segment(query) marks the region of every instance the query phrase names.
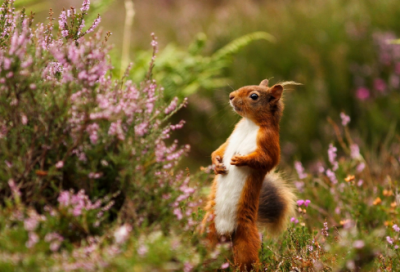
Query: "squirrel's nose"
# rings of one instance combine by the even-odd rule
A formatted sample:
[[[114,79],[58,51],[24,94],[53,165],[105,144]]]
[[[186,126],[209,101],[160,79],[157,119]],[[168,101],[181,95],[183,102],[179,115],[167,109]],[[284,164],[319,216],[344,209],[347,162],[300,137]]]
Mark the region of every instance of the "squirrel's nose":
[[[232,95],[228,98],[231,100],[235,99],[234,98],[234,96]]]

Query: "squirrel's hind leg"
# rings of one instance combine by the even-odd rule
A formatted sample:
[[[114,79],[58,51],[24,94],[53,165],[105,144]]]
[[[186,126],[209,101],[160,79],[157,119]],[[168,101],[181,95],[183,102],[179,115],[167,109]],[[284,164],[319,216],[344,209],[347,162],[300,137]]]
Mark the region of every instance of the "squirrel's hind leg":
[[[244,225],[239,225],[233,236],[233,242],[234,260],[235,264],[240,268],[240,271],[258,271],[259,261],[258,254],[261,246],[261,242],[258,230],[256,224],[246,224]]]

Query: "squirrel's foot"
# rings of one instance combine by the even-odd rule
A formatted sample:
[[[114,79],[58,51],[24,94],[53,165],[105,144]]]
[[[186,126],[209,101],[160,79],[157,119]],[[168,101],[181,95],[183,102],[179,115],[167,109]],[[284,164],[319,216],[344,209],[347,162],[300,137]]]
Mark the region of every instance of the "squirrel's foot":
[[[214,170],[215,174],[227,174],[228,171],[227,170],[224,164],[220,163],[219,163],[215,165]]]
[[[246,165],[245,161],[244,156],[238,155],[236,155],[232,157],[231,160],[230,164],[233,165],[237,166],[241,166]]]

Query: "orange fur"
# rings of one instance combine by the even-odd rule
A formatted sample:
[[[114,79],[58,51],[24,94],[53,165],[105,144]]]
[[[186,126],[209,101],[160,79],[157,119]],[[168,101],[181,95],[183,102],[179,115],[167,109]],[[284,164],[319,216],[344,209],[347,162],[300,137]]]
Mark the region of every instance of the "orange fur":
[[[261,244],[257,225],[260,194],[266,174],[272,170],[279,162],[280,158],[279,131],[279,123],[283,108],[283,104],[281,100],[283,89],[282,85],[275,85],[268,88],[268,81],[264,81],[258,86],[245,86],[230,94],[230,98],[232,105],[237,113],[242,116],[251,120],[259,126],[257,137],[257,147],[255,151],[246,155],[237,155],[233,156],[230,163],[238,167],[246,166],[250,167],[251,171],[246,180],[240,198],[237,209],[237,226],[235,231],[231,234],[233,243],[234,261],[241,271],[249,271],[259,264],[258,254]],[[215,246],[220,238],[215,227],[214,220],[214,210],[217,185],[217,178],[215,178],[213,183],[211,192],[206,209],[206,215],[203,220],[202,225],[202,232],[207,228],[207,239],[211,247]],[[215,174],[226,174],[225,166],[221,162],[229,142],[229,139],[215,151],[212,154],[212,161]],[[281,198],[287,202],[287,208],[284,212],[289,211],[292,204],[291,197]],[[279,218],[279,224],[272,225],[281,228],[284,221],[284,215]],[[250,97],[254,92],[259,97],[256,101]]]

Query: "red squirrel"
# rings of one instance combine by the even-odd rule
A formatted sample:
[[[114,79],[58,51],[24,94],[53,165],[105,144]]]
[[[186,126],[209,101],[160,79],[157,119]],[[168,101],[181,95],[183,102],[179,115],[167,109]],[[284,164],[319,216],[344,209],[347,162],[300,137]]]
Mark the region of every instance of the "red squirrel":
[[[289,216],[295,211],[295,195],[278,174],[273,171],[280,159],[279,124],[284,107],[282,100],[283,86],[294,82],[278,84],[269,88],[268,80],[264,80],[258,85],[245,86],[229,94],[230,103],[236,113],[243,117],[237,124],[234,130],[225,143],[212,153],[212,162],[216,176],[214,180],[206,209],[206,214],[202,223],[202,230],[207,232],[207,240],[211,246],[215,246],[222,238],[231,239],[233,246],[234,263],[243,271],[249,271],[259,265],[258,253],[261,247],[261,242],[257,223],[265,224],[269,233],[276,234],[284,230]]]

